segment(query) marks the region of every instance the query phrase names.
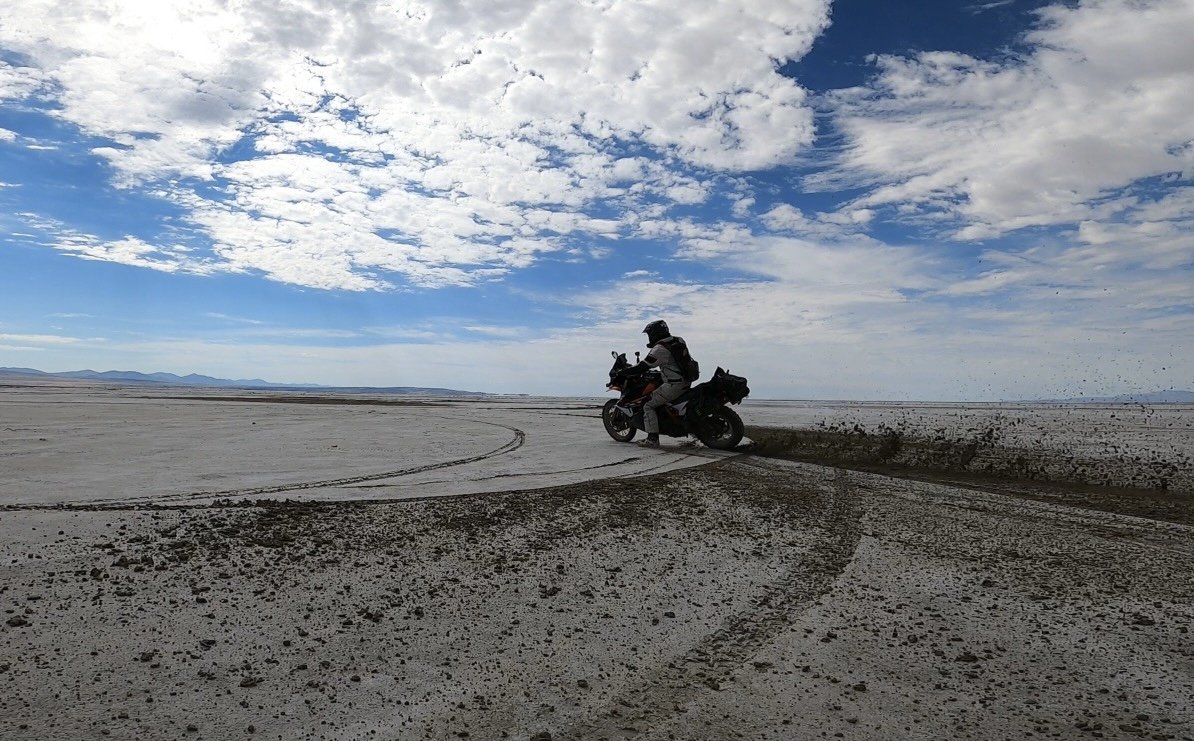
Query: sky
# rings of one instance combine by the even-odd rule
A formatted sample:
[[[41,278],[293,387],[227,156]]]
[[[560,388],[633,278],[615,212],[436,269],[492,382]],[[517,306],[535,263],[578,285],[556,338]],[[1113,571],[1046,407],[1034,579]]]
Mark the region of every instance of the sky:
[[[501,393],[601,396],[612,351],[645,351],[644,324],[663,317],[709,374],[718,365],[751,380],[752,398],[980,401],[1095,396],[1194,386],[1194,0],[1101,0],[1090,2],[891,0],[459,0],[392,2],[381,0],[25,0],[0,6],[0,366],[186,373],[328,385],[429,386]]]

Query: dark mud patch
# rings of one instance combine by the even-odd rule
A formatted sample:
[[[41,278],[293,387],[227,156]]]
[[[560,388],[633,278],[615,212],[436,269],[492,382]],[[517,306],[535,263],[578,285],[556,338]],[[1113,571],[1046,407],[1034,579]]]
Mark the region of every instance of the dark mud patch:
[[[953,485],[990,492],[1184,524],[1194,524],[1194,465],[1179,454],[1168,460],[1157,456],[1112,455],[1097,459],[1001,445],[998,428],[992,427],[964,437],[925,437],[884,425],[871,430],[856,426],[807,430],[748,426],[746,435],[754,441],[753,454]]]
[[[251,549],[273,561],[318,562],[332,554],[380,552],[392,557],[409,548],[420,550],[427,540],[450,540],[463,550],[483,542],[492,542],[516,527],[525,550],[542,552],[577,538],[618,532],[637,538],[664,527],[683,527],[695,533],[715,522],[720,537],[738,537],[760,542],[781,542],[779,533],[788,528],[804,529],[814,514],[835,522],[854,510],[846,508],[847,496],[837,491],[827,493],[811,487],[795,487],[785,473],[729,461],[699,468],[628,479],[610,479],[522,492],[488,493],[445,498],[340,502],[279,500],[218,500],[210,505],[182,508],[183,518],[146,536],[128,541],[139,560],[147,556],[159,563],[184,563],[195,558],[218,562],[233,553]],[[180,510],[168,507],[136,508],[166,512]]]

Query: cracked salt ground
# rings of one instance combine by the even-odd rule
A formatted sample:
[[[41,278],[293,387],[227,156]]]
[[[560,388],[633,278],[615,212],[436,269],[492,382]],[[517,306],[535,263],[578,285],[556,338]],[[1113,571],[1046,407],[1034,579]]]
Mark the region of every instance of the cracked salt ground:
[[[1194,738],[1194,672],[1189,637],[1194,601],[1189,514],[1161,520],[1035,498],[819,466],[739,456],[680,471],[451,498],[345,501],[351,486],[269,492],[268,498],[215,502],[197,498],[170,507],[108,493],[105,507],[52,508],[41,495],[0,516],[0,738],[558,739],[897,738]],[[265,485],[325,481],[397,471],[389,461],[368,471],[339,468]],[[560,414],[564,435],[602,440],[594,418]],[[509,426],[528,431],[535,410],[496,405]],[[516,454],[512,452],[461,465],[483,470]],[[484,454],[511,439],[497,437],[471,454]],[[414,473],[450,480],[452,468]],[[281,501],[323,493],[329,501]]]

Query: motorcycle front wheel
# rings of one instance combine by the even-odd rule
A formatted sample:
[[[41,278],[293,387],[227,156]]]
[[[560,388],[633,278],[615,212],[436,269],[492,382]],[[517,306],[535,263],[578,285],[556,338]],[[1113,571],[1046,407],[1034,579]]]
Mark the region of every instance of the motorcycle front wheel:
[[[733,449],[740,443],[744,435],[744,425],[738,414],[728,407],[718,406],[699,418],[696,433],[699,440],[705,445],[710,448],[725,450]]]
[[[615,410],[618,399],[609,399],[604,406],[602,414],[603,423],[608,434],[615,440],[619,442],[630,442],[636,434],[636,428],[631,425],[630,420],[627,416]]]

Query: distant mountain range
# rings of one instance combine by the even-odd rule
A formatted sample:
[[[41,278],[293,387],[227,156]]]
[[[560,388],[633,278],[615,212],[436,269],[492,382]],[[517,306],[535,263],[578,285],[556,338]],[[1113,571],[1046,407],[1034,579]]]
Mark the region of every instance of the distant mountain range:
[[[51,373],[29,368],[0,367],[0,381],[6,378],[17,379],[21,378],[44,379],[55,378],[94,381],[123,384],[133,384],[252,389],[303,390],[318,390],[328,392],[343,392],[434,395],[441,396],[488,396],[485,392],[464,391],[442,388],[408,387],[340,387],[311,384],[285,384],[269,382],[261,379],[225,379],[196,374],[181,376],[171,373],[160,372],[147,374],[134,371],[103,371],[85,370]]]
[[[1194,404],[1194,391],[1178,390],[1164,390],[1152,392],[1123,394],[1115,396],[1103,397],[1084,397],[1054,400],[1047,400],[1052,403],[1132,404],[1160,404],[1171,403]]]

